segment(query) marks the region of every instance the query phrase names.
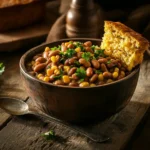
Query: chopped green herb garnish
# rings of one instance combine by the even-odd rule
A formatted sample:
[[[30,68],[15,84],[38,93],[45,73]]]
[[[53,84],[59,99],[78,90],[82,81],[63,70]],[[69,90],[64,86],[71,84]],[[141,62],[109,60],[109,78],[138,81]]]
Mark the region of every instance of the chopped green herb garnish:
[[[53,50],[51,51],[60,50],[61,50],[61,46],[59,45],[57,48],[56,46],[49,49]]]
[[[102,73],[102,71],[100,70],[95,70],[95,73],[98,74]]]
[[[80,65],[79,61],[75,60],[77,61],[74,62],[75,66],[79,67]]]
[[[104,51],[105,50],[95,50],[94,55],[96,58],[100,56],[103,57],[105,56]]]
[[[55,132],[53,130],[49,130],[51,131],[41,134],[41,136],[42,136],[47,140],[54,140],[56,136],[55,137]]]
[[[79,47],[81,48],[81,51],[84,51],[84,48],[83,43],[79,42],[75,42],[74,44],[76,48]]]
[[[3,63],[0,63],[0,74],[1,76],[4,71],[5,71],[5,67]]]
[[[94,51],[97,46],[96,45],[92,45],[91,48],[93,51]]]
[[[83,58],[87,61],[89,61],[91,56],[91,53],[89,52],[85,52],[82,54],[82,58]]]
[[[111,60],[109,60],[108,59],[107,64],[110,64],[111,62]]]
[[[76,74],[80,79],[84,79],[86,76],[86,71],[85,70],[81,68],[77,68],[76,73]]]
[[[63,55],[66,57],[69,58],[73,57],[73,55],[77,52],[73,49],[69,49],[65,52],[60,54]]]
[[[85,80],[83,78],[79,80],[79,83],[83,82]]]

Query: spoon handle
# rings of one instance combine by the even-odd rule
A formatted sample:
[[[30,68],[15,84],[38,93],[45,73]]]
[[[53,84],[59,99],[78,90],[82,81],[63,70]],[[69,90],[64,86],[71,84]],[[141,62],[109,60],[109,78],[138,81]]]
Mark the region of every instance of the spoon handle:
[[[58,123],[68,128],[69,128],[74,131],[82,135],[83,135],[88,138],[95,142],[96,142],[100,143],[105,142],[107,141],[111,138],[107,136],[102,134],[95,134],[83,131],[82,129],[74,125],[69,124],[58,119],[48,115],[44,113],[38,113],[40,112],[36,113],[38,112],[29,111],[29,114],[32,114],[45,119],[48,120]]]

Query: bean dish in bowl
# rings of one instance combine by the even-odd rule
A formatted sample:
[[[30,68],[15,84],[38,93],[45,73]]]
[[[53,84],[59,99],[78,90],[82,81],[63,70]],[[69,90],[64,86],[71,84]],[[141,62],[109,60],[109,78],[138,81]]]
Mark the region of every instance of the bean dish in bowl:
[[[56,85],[62,85],[80,87],[91,87],[99,85],[101,85],[113,82],[123,78],[130,73],[126,68],[121,62],[119,59],[112,58],[108,56],[105,54],[105,50],[101,49],[98,45],[93,45],[91,41],[82,42],[76,41],[66,41],[68,42],[64,42],[57,46],[51,47],[46,47],[44,51],[41,53],[35,55],[29,63],[27,63],[27,67],[29,72],[36,77],[41,80],[47,82],[52,83]]]
[[[20,64],[20,70],[24,85],[28,94],[39,109],[48,114],[69,122],[78,123],[92,123],[93,121],[100,120],[112,115],[125,107],[130,100],[135,90],[139,76],[140,66],[143,57],[144,49],[146,50],[148,46],[147,41],[143,38],[139,34],[120,23],[106,22],[105,25],[105,33],[102,41],[98,39],[82,38],[64,39],[38,46],[28,51],[21,57]]]

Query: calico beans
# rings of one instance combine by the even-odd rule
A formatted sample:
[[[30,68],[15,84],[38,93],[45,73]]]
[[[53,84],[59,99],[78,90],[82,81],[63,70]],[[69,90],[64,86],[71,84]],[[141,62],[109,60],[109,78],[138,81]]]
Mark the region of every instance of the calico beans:
[[[77,87],[93,87],[99,85],[107,84],[121,79],[123,78],[130,73],[122,63],[120,60],[105,55],[105,50],[102,50],[99,46],[95,45],[93,45],[91,41],[87,41],[83,43],[82,42],[74,41],[67,41],[69,42],[62,43],[56,47],[46,47],[44,51],[41,53],[34,56],[31,61],[27,63],[27,69],[30,73],[31,75],[35,76],[40,80],[58,85]]]

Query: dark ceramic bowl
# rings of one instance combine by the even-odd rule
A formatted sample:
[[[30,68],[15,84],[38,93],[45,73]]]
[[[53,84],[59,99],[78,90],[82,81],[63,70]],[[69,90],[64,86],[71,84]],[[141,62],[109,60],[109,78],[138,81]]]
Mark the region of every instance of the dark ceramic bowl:
[[[52,47],[57,46],[62,42],[71,40],[83,42],[89,40],[95,45],[100,45],[101,41],[96,39],[74,38],[76,39],[69,39],[61,40],[54,42],[46,44],[33,48],[25,53],[22,57],[20,61],[20,69],[23,81],[27,91],[32,100],[37,104],[38,108],[45,112],[58,118],[70,122],[74,122],[78,123],[85,122],[90,122],[90,123],[94,121],[103,119],[119,111],[127,105],[131,98],[135,90],[139,76],[140,66],[138,66],[133,70],[131,74],[120,80],[115,82],[104,85],[93,87],[82,88],[76,87],[63,86],[59,86],[44,82],[40,80],[29,74],[26,69],[25,64],[36,54],[43,51],[46,46]]]

